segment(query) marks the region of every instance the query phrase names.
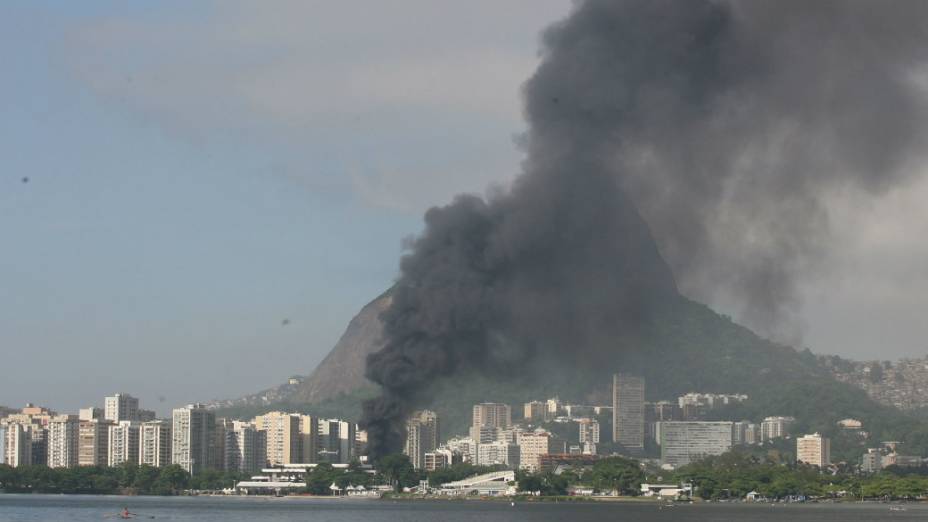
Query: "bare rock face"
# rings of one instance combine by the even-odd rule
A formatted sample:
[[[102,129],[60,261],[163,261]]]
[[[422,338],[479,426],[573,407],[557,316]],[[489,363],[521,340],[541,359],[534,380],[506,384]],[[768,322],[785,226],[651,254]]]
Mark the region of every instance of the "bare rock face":
[[[382,325],[378,315],[391,305],[392,298],[389,290],[367,304],[350,322],[346,330],[332,350],[303,383],[295,393],[292,399],[296,402],[317,403],[373,384],[364,377],[366,356],[382,348]]]

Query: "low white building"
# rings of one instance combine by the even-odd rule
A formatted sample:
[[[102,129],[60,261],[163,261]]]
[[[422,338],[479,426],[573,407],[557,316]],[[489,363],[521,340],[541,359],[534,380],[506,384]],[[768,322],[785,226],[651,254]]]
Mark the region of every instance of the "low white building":
[[[641,496],[648,497],[673,498],[677,498],[691,495],[692,491],[692,484],[686,484],[681,485],[671,484],[655,484],[643,483],[640,488]]]
[[[478,475],[461,480],[442,484],[438,490],[440,494],[453,496],[466,495],[494,496],[513,495],[516,493],[515,480],[515,472],[507,470]]]

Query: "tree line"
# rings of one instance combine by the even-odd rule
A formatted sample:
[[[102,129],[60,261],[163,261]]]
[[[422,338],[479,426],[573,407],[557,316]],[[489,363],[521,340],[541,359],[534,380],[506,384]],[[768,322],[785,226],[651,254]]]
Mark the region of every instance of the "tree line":
[[[42,465],[12,467],[0,463],[0,490],[10,493],[118,494],[159,495],[175,495],[187,490],[219,490],[231,487],[237,482],[247,478],[247,474],[209,470],[193,476],[177,464],[161,468],[130,463],[125,463],[116,467],[85,466],[70,468],[52,468]]]

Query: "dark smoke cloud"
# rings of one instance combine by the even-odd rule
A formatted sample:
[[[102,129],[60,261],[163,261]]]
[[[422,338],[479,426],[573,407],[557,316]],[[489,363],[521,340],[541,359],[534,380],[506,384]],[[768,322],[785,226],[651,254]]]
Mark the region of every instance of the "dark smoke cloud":
[[[536,358],[556,358],[566,351],[575,359],[593,365],[622,350],[621,341],[648,319],[652,305],[676,294],[675,273],[685,293],[708,299],[717,291],[734,295],[743,306],[742,318],[763,330],[787,320],[796,303],[795,273],[821,261],[829,232],[826,200],[843,190],[879,193],[906,180],[925,140],[924,67],[928,2],[817,1],[720,2],[702,1],[602,1],[579,3],[570,16],[543,33],[543,61],[525,87],[527,131],[524,170],[510,191],[483,198],[463,196],[426,214],[426,228],[403,259],[392,306],[384,315],[386,348],[368,358],[368,377],[383,386],[383,396],[365,404],[363,423],[369,431],[370,453],[375,457],[400,448],[404,418],[434,381],[455,373],[503,368]]]

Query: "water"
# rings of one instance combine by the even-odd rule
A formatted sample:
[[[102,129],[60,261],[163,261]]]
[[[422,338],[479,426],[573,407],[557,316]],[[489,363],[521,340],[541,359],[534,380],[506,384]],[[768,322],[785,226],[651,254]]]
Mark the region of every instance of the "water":
[[[454,522],[496,521],[533,522],[602,522],[623,521],[646,522],[674,521],[701,522],[736,522],[787,521],[791,522],[924,520],[928,513],[928,506],[907,504],[905,512],[891,511],[886,504],[820,504],[786,505],[707,504],[681,505],[667,509],[648,503],[518,503],[513,507],[507,502],[453,501],[393,501],[334,499],[288,499],[235,497],[231,498],[185,497],[178,498],[146,497],[36,495],[0,495],[0,521],[84,521],[119,520],[112,516],[125,506],[140,515],[136,520],[209,521],[238,522],[246,521],[387,522],[443,521]]]

